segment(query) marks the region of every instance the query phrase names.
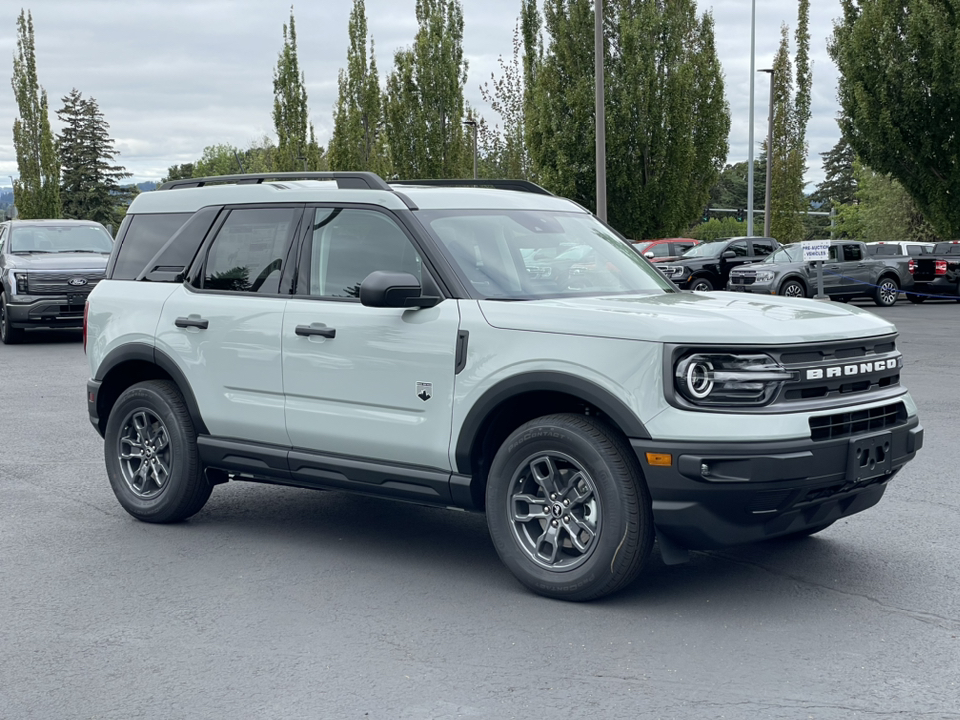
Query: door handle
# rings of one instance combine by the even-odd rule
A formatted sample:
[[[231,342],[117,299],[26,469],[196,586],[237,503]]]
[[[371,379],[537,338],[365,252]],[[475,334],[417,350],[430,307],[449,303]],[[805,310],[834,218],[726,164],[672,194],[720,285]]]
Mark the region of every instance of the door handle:
[[[175,321],[175,327],[182,328],[194,327],[200,329],[208,329],[209,323],[207,319],[188,317],[178,317]]]
[[[324,326],[308,325],[297,325],[295,331],[296,335],[305,337],[316,336],[327,338],[335,338],[336,334],[336,329]]]

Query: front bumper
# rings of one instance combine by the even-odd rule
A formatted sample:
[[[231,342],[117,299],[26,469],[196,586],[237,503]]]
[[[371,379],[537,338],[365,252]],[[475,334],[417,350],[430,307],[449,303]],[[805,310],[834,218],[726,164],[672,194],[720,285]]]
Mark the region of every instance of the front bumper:
[[[654,517],[658,531],[677,544],[690,549],[710,549],[773,538],[790,534],[860,512],[878,503],[892,477],[922,448],[923,430],[916,415],[900,425],[887,430],[827,440],[801,440],[774,442],[718,443],[662,442],[634,439],[630,441],[639,458],[652,497]],[[671,454],[674,459],[670,467],[651,466],[646,453]]]
[[[7,313],[13,328],[82,328],[84,308],[87,294],[73,296],[48,296],[40,297],[28,303],[19,303],[15,302],[17,296],[12,296],[6,306]]]
[[[757,294],[762,294],[775,295],[775,281],[762,283],[754,282],[748,284],[735,282],[740,278],[731,277],[726,289],[735,292],[745,292]]]

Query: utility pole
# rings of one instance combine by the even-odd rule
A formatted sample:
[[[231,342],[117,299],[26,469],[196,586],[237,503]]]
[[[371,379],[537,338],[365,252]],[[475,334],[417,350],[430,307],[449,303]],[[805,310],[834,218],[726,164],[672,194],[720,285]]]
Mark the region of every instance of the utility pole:
[[[756,0],[752,0],[751,15],[751,34],[750,67],[748,136],[748,177],[747,200],[747,236],[754,236],[754,138],[755,74],[755,30]]]
[[[596,194],[597,216],[601,221],[606,222],[607,215],[605,156],[605,117],[604,94],[604,53],[603,30],[603,0],[595,0],[595,75],[596,97],[595,104],[596,126]]]
[[[764,237],[770,237],[771,219],[772,172],[774,155],[772,146],[773,140],[774,108],[774,70],[770,68],[758,71],[770,74],[770,93],[768,123],[766,177],[765,202],[764,233]]]
[[[478,179],[477,160],[477,137],[478,125],[475,119],[462,120],[463,125],[471,127],[473,132],[473,178]]]

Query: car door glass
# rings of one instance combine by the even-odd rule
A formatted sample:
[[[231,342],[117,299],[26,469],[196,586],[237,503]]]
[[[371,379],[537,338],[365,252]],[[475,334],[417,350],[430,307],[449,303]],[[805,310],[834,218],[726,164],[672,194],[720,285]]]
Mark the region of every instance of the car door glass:
[[[843,247],[843,262],[858,262],[862,260],[862,254],[860,245],[850,244],[845,244]]]
[[[691,248],[695,245],[692,243],[673,243],[672,246],[673,248],[672,255],[679,256]]]
[[[667,257],[671,256],[670,243],[660,243],[648,248],[647,253],[652,253],[655,258]]]
[[[745,241],[737,241],[727,246],[726,251],[733,251],[737,257],[748,257],[748,252],[747,245]]]
[[[317,297],[342,298],[359,298],[359,288],[364,279],[374,271],[402,272],[414,275],[418,281],[422,281],[422,260],[411,241],[395,221],[379,211],[349,208],[344,209],[318,208],[312,212],[312,225],[308,228],[300,272],[299,293]]]
[[[300,214],[300,208],[242,208],[232,210],[216,236],[207,254],[202,280],[202,289],[267,294],[278,294],[283,261],[288,243]]]
[[[765,241],[752,241],[754,256],[761,257],[765,257],[773,252],[774,248],[773,244]]]
[[[838,262],[838,246],[834,245],[829,247],[829,262]]]

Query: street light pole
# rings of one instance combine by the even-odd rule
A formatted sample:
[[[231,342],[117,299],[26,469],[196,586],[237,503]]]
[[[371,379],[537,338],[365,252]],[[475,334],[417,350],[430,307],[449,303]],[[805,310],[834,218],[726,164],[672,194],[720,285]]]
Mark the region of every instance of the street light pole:
[[[752,0],[751,15],[750,79],[749,88],[748,151],[747,221],[747,236],[754,236],[754,134],[755,66],[755,26],[756,0]]]
[[[470,126],[473,132],[473,178],[478,179],[477,162],[477,121],[473,119],[469,119],[462,121],[463,125]]]
[[[11,181],[11,187],[12,201],[11,205],[10,212],[11,219],[17,219],[18,213],[16,206],[15,185],[12,175],[8,175]]]
[[[770,237],[771,219],[772,171],[774,154],[772,145],[773,139],[774,104],[774,70],[771,68],[758,71],[770,74],[770,93],[768,123],[766,177],[765,202],[764,233],[764,237]]]
[[[603,30],[603,0],[595,0],[595,75],[596,97],[595,104],[596,126],[596,194],[597,216],[601,221],[606,222],[607,214],[605,152],[605,118],[604,95],[604,53]]]

